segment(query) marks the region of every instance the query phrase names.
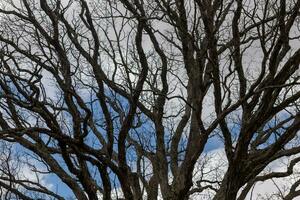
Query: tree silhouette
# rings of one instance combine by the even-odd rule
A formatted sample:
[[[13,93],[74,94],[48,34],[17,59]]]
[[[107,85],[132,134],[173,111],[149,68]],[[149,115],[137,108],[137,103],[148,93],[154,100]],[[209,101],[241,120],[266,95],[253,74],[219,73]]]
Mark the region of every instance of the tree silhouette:
[[[298,138],[300,124],[299,107],[299,65],[300,61],[299,0],[275,0],[257,1],[243,0],[110,0],[106,1],[66,0],[4,0],[1,6],[0,15],[0,138],[5,145],[17,145],[32,158],[26,162],[39,174],[55,174],[72,192],[75,199],[124,199],[133,200],[149,199],[180,200],[192,198],[193,194],[211,193],[207,199],[220,200],[245,199],[256,183],[292,175],[295,167],[300,160],[298,156],[300,149]],[[64,199],[64,195],[47,188],[42,181],[25,179],[11,174],[9,169],[1,167],[0,185],[3,190],[3,199]],[[213,143],[225,151],[226,171],[216,176],[218,169],[206,171],[207,150]],[[264,171],[269,165],[284,157],[290,157],[286,172]],[[298,187],[300,180],[296,180],[280,198],[291,199],[300,195]]]

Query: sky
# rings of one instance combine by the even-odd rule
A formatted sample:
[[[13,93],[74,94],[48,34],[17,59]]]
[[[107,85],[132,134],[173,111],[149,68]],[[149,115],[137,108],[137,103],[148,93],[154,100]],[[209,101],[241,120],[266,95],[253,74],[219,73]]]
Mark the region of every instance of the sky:
[[[289,184],[290,177],[286,179],[277,179],[256,184],[252,193],[252,200],[257,199],[262,199],[266,195],[271,193],[277,191],[277,187],[283,187]],[[211,168],[217,165],[220,161],[224,160],[225,156],[222,148],[221,148],[223,144],[221,138],[217,136],[212,136],[214,137],[210,138],[205,148],[205,152],[204,153],[208,155],[212,158],[207,168]],[[59,178],[54,175],[44,175],[43,178],[44,184],[66,197],[72,194],[66,185],[59,180]],[[284,160],[277,161],[271,165],[272,170],[277,171],[284,171],[286,165],[281,163],[288,161],[283,159]],[[55,95],[55,89],[53,89],[53,85],[49,84],[49,80],[46,80],[49,75],[45,74],[44,77],[46,78],[45,80],[46,90],[49,96]],[[29,168],[24,168],[23,171],[24,175],[31,179],[34,178]],[[205,111],[204,114],[208,116],[212,113],[211,110],[213,108],[209,107],[205,107]],[[195,197],[195,200],[202,199],[206,197],[201,196],[199,197]],[[169,102],[168,106],[171,108],[175,105]],[[223,163],[223,168],[226,168],[226,164]],[[250,200],[250,193],[247,198]],[[165,109],[171,111],[172,109]],[[195,179],[197,178],[195,175]],[[300,167],[299,170],[300,172]]]

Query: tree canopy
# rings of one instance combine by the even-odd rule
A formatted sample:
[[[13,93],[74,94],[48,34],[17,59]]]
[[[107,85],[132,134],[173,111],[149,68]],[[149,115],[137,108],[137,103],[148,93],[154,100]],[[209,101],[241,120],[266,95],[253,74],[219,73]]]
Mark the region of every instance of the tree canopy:
[[[141,0],[3,0],[0,4],[0,138],[2,153],[0,157],[0,199],[67,199],[62,192],[49,187],[40,177],[49,175],[57,177],[51,184],[64,184],[70,191],[71,198],[82,200],[112,199],[143,200],[185,200],[189,199],[242,200],[249,196],[256,183],[294,175],[295,167],[299,163],[300,91],[299,83],[300,45],[300,0]],[[295,177],[284,191],[280,191],[275,198],[289,200],[300,195],[300,179]],[[284,158],[289,158],[284,171],[276,171],[269,166]],[[209,164],[211,149],[218,149],[224,153],[219,160]],[[20,174],[24,166],[37,177],[32,179]]]

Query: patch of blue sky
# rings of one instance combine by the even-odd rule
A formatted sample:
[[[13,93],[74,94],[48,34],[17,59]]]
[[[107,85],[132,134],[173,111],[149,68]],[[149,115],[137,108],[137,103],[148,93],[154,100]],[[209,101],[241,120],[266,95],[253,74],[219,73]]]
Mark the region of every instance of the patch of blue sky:
[[[284,134],[287,129],[293,122],[293,117],[290,113],[284,112],[280,112],[272,118],[265,124],[263,126],[260,130],[265,133],[268,133],[266,134],[265,135],[266,139],[265,139],[264,143],[261,144],[257,146],[257,149],[265,149],[263,148],[268,147],[272,144],[275,143],[282,134]],[[256,132],[254,136],[253,141],[259,137],[260,132]],[[278,127],[277,127],[281,122],[285,122],[286,123],[282,124]]]

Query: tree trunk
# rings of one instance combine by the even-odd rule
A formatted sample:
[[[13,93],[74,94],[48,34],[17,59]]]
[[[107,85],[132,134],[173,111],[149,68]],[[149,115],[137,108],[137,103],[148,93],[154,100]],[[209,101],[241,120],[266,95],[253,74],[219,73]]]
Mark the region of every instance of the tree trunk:
[[[229,170],[225,176],[220,188],[213,199],[214,200],[234,200],[237,198],[237,194],[241,186],[242,181],[243,179],[241,173],[234,172],[230,170]]]

